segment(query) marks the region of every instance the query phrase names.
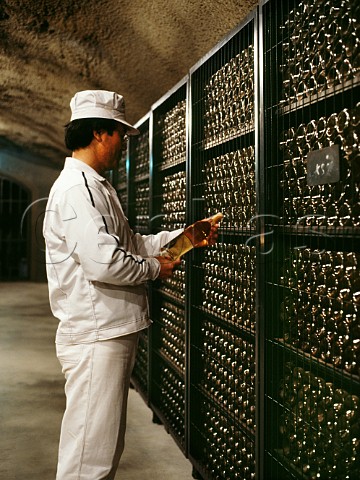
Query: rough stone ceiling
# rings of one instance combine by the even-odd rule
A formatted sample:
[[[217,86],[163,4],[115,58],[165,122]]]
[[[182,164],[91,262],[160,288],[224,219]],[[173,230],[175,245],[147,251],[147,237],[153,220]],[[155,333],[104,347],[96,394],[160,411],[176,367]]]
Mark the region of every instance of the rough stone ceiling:
[[[258,0],[35,0],[0,0],[0,149],[13,149],[36,162],[44,162],[57,168],[61,167],[66,151],[63,145],[63,126],[69,119],[69,101],[76,91],[91,88],[113,90],[123,94],[126,100],[128,121],[135,122],[148,112],[151,106],[188,73],[189,69],[209,51],[256,7]]]

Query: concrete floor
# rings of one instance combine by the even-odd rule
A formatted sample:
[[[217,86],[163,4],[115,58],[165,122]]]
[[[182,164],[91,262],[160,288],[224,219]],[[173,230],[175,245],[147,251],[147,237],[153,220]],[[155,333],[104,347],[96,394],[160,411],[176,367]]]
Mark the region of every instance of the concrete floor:
[[[55,355],[54,338],[57,322],[52,316],[49,309],[46,283],[15,282],[13,283],[0,283],[0,448],[1,455],[0,466],[0,479],[13,480],[54,480],[57,460],[57,452],[60,424],[65,403],[63,388],[64,382],[58,362]],[[125,451],[115,480],[145,480],[155,478],[161,480],[183,480],[192,479],[192,470],[191,465],[162,426],[152,423],[152,413],[135,390],[130,390],[128,422]]]

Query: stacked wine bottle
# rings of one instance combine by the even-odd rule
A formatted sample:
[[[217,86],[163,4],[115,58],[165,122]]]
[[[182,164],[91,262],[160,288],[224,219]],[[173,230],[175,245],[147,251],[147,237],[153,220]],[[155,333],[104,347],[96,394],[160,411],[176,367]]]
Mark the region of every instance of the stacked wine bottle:
[[[359,376],[360,356],[360,327],[359,323],[360,303],[360,254],[353,252],[319,251],[307,248],[297,250],[285,268],[282,283],[289,288],[289,293],[285,297],[281,307],[285,342],[308,353],[337,368],[342,369],[349,374]]]
[[[211,76],[209,81],[205,88],[204,138],[204,148],[206,149],[252,130],[254,127],[254,50],[252,44],[234,57]]]
[[[206,164],[204,168],[205,190],[205,199],[207,212],[210,216],[216,210],[222,211],[224,215],[221,226],[226,229],[234,229],[238,230],[251,228],[252,224],[252,219],[256,212],[255,185],[255,169],[254,146],[235,151],[210,159]]]
[[[162,157],[159,166],[160,169],[164,169],[186,161],[186,101],[184,100],[179,102],[160,119],[158,127],[162,133]]]
[[[173,274],[170,278],[161,281],[160,291],[175,299],[177,301],[181,303],[185,303],[185,260],[181,259],[181,263],[173,273]]]
[[[345,389],[327,381],[310,370],[295,365],[290,362],[285,365],[285,375],[281,381],[281,387],[279,392],[280,400],[284,407],[280,419],[280,431],[283,440],[282,451],[283,455],[302,471],[303,477],[313,480],[323,478],[336,480],[349,479],[355,480],[359,472],[360,426],[360,401],[359,396],[351,394]]]
[[[183,445],[185,441],[185,382],[175,371],[163,365],[161,366],[160,381],[160,393],[159,398],[160,404],[160,408],[172,431]]]
[[[204,372],[202,384],[204,389],[214,402],[220,405],[234,416],[238,422],[251,429],[255,429],[255,349],[253,344],[209,321],[205,321],[202,329],[203,339],[203,366]]]
[[[149,186],[147,182],[140,182],[135,185],[135,192],[136,204],[134,208],[135,216],[135,227],[138,231],[143,229],[146,230],[149,228]]]
[[[162,186],[163,190],[162,201],[162,210],[163,215],[161,228],[165,230],[172,230],[185,227],[185,222],[186,192],[185,188],[186,184],[186,172],[181,171],[171,175],[165,176]]]
[[[126,160],[126,156],[127,155],[123,154],[118,164],[117,175],[117,189],[126,189],[127,179]]]
[[[222,319],[232,324],[245,328],[254,330],[255,326],[255,297],[256,287],[255,283],[256,279],[255,274],[255,248],[240,244],[234,244],[218,242],[215,246],[205,252],[205,257],[203,265],[205,273],[204,278],[204,285],[202,289],[202,305],[205,310]]]
[[[133,154],[133,158],[135,159],[135,165],[134,180],[137,181],[141,180],[145,177],[146,179],[149,175],[149,134],[148,129],[136,137],[135,150]]]
[[[351,0],[332,1],[326,0],[318,0],[314,1],[304,1],[291,11],[281,28],[283,35],[282,43],[283,47],[283,55],[280,67],[282,74],[282,105],[287,106],[294,102],[303,100],[312,96],[316,97],[320,94],[335,88],[339,85],[343,86],[360,82],[360,52],[359,5]]]
[[[160,311],[159,323],[161,324],[160,331],[160,340],[161,344],[159,351],[174,365],[184,373],[185,371],[185,327],[184,308],[170,302],[164,301]]]
[[[148,392],[148,339],[147,332],[145,331],[139,335],[139,340],[136,361],[133,372],[132,376],[136,381],[139,388],[144,394]]]
[[[353,109],[344,109],[327,117],[322,117],[317,120],[312,120],[308,123],[300,124],[296,129],[292,128],[283,132],[280,144],[284,157],[284,175],[281,181],[284,198],[283,221],[288,224],[306,226],[349,227],[360,227],[360,184],[353,178],[354,163],[359,161],[360,113],[360,103]],[[335,144],[339,145],[341,161],[341,176],[339,181],[335,183],[310,186],[307,181],[307,156],[310,151],[318,150]]]
[[[255,443],[243,433],[233,421],[233,419],[223,414],[219,408],[212,403],[204,400],[201,410],[201,414],[205,421],[202,427],[201,435],[206,446],[204,447],[203,456],[206,460],[206,468],[209,473],[209,478],[220,480],[226,479],[239,480],[255,480]]]

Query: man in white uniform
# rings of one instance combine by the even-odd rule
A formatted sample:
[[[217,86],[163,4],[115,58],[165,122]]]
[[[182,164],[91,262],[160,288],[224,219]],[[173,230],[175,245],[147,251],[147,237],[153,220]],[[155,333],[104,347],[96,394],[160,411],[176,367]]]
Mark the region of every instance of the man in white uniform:
[[[66,127],[65,142],[73,156],[66,158],[64,168],[52,188],[48,200],[43,229],[45,240],[50,303],[54,316],[60,320],[56,336],[57,354],[65,377],[66,408],[62,423],[56,480],[87,480],[114,479],[124,444],[128,392],[131,372],[134,364],[139,331],[149,326],[146,284],[148,280],[169,277],[179,261],[173,262],[159,255],[160,248],[181,232],[163,232],[154,236],[142,236],[131,231],[115,190],[102,175],[104,171],[115,168],[126,147],[126,136],[138,134],[137,130],[126,121],[123,96],[113,92],[97,90],[78,92],[71,100],[71,121]]]

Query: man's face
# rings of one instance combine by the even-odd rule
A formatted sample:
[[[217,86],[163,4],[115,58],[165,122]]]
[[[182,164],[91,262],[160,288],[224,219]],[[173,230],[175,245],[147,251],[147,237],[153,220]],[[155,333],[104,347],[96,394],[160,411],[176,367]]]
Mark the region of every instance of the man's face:
[[[127,148],[127,139],[126,130],[124,126],[119,123],[119,126],[117,126],[112,135],[106,133],[105,144],[107,150],[104,163],[107,163],[104,166],[106,170],[110,170],[116,168],[118,163],[121,158],[122,154],[126,152]]]

